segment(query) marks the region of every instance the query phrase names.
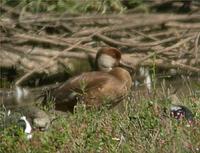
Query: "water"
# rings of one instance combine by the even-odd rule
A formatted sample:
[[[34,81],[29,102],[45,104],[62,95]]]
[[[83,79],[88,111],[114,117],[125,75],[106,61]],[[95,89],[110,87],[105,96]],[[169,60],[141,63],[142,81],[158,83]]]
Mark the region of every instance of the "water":
[[[158,73],[153,75],[149,70],[150,69],[146,69],[142,68],[137,75],[136,78],[140,78],[133,81],[133,88],[132,90],[134,94],[136,100],[139,100],[141,98],[147,97],[147,98],[151,96],[153,92],[154,92],[158,93],[155,95],[159,96],[159,94],[166,95],[176,91],[179,96],[185,96],[196,95],[194,94],[200,95],[200,77],[196,76],[177,75],[173,75],[165,73]],[[17,107],[36,104],[35,103],[37,102],[36,97],[41,94],[43,87],[35,88],[23,88],[17,87],[11,88],[13,86],[11,82],[10,84],[10,88],[7,88],[9,87],[9,83],[8,81],[4,82],[2,82],[6,80],[4,79],[5,80],[1,80],[1,84],[5,84],[5,87],[1,88],[0,89],[0,105],[2,105],[3,104],[6,108],[13,109]]]

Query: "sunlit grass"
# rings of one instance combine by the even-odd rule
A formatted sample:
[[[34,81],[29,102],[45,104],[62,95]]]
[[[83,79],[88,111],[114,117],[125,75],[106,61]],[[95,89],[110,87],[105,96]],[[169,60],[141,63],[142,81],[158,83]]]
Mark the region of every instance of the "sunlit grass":
[[[196,108],[200,103],[200,97],[196,95],[184,98],[184,104],[190,108],[195,115],[196,124],[191,127],[186,127],[186,121],[179,122],[176,120],[169,117],[169,114],[163,110],[167,106],[166,103],[170,103],[168,99],[153,98],[155,99],[148,98],[144,98],[139,101],[135,101],[133,95],[128,98],[117,108],[109,110],[105,107],[99,110],[94,109],[92,110],[86,110],[83,104],[76,106],[74,114],[69,114],[67,116],[59,116],[57,120],[55,120],[48,131],[44,132],[35,131],[34,134],[33,139],[29,141],[22,135],[12,136],[7,132],[10,130],[5,130],[0,135],[1,140],[0,144],[0,148],[4,148],[0,152],[4,151],[9,152],[58,152],[56,151],[65,152],[142,152],[167,152],[197,152],[200,147],[200,121],[199,123],[200,110]],[[196,103],[196,105],[191,105],[191,103]]]

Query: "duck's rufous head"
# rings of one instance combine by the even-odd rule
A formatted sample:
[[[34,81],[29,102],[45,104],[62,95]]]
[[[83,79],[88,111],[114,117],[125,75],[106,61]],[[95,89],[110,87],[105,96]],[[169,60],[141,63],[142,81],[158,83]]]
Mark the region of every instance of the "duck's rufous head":
[[[130,66],[128,66],[125,64],[121,62],[121,53],[118,49],[110,47],[105,47],[103,48],[102,48],[98,51],[96,56],[95,63],[97,70],[105,71],[109,71],[113,69],[112,68],[120,66],[124,66],[125,67],[130,68]]]

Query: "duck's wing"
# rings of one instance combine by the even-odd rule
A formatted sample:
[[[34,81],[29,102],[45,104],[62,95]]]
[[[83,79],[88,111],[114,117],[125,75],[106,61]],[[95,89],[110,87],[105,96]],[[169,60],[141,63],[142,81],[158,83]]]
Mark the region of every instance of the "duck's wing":
[[[112,76],[107,73],[99,72],[87,72],[89,73],[84,73],[78,76],[74,77],[70,79],[58,88],[53,92],[53,96],[55,97],[56,101],[56,103],[63,103],[70,102],[77,99],[77,97],[80,97],[87,92],[90,91],[94,90],[103,86],[110,80]]]

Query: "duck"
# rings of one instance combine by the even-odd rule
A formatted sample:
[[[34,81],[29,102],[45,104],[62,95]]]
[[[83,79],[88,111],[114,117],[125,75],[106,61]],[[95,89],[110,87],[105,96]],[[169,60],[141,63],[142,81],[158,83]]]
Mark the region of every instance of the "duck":
[[[124,99],[124,97],[128,95],[132,85],[132,77],[127,69],[131,69],[131,67],[124,63],[121,59],[122,58],[121,51],[116,48],[108,47],[104,47],[97,51],[95,62],[95,71],[89,72],[85,72],[79,75],[73,77],[68,80],[59,86],[51,90],[49,95],[55,104],[55,109],[62,111],[68,111],[73,112],[75,106],[80,102],[84,104],[88,108],[93,108],[91,107],[99,108],[105,104],[110,107],[114,107],[115,106]]]

